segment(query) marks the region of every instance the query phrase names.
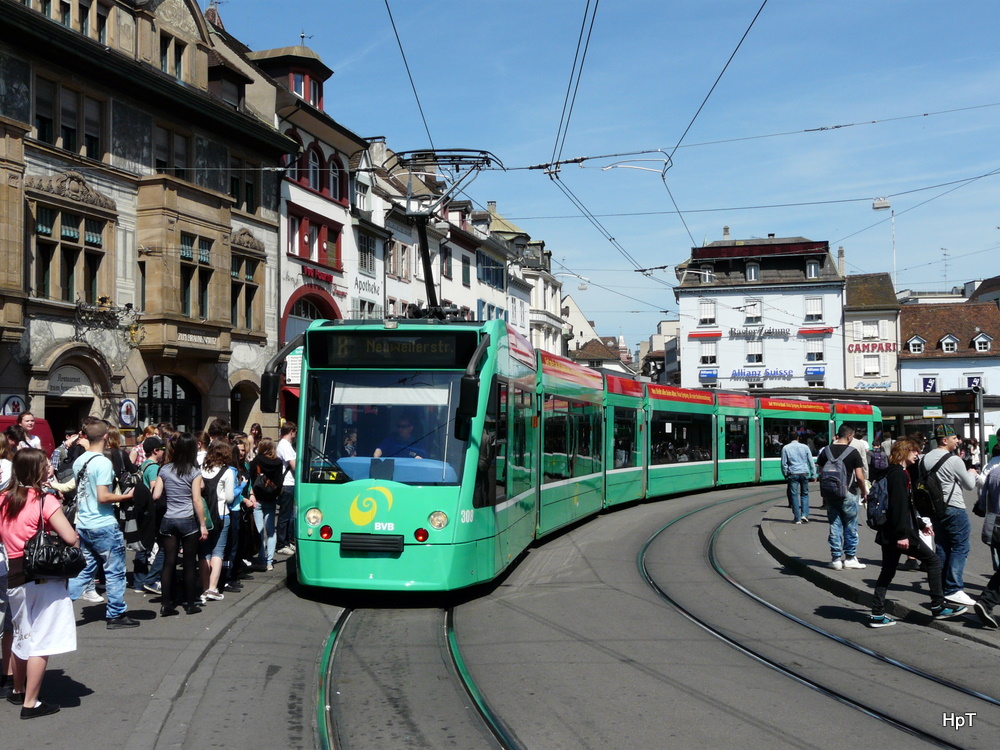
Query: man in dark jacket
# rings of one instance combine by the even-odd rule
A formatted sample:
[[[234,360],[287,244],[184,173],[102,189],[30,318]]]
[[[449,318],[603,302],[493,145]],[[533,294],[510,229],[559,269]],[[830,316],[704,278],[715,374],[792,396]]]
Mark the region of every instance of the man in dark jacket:
[[[875,586],[873,607],[869,622],[869,627],[878,628],[894,625],[896,621],[884,614],[887,590],[894,578],[900,557],[905,554],[914,557],[926,566],[932,613],[935,619],[957,618],[968,610],[965,606],[952,604],[944,600],[941,560],[929,544],[921,539],[919,531],[930,534],[931,530],[918,515],[912,503],[910,478],[906,468],[919,459],[920,451],[917,443],[909,439],[895,441],[889,458],[890,464],[886,475],[888,506],[886,523],[876,533],[876,541],[882,548],[882,567]]]

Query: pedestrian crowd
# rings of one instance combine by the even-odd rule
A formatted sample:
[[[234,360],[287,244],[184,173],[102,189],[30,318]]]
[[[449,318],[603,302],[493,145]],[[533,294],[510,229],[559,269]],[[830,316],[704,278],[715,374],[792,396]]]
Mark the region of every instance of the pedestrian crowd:
[[[888,431],[873,447],[867,442],[864,428],[843,424],[833,443],[813,453],[803,436],[788,440],[781,450],[781,465],[794,525],[809,523],[809,484],[817,480],[829,524],[830,565],[834,570],[863,569],[867,566],[857,559],[858,519],[866,514],[882,552],[881,568],[875,586],[869,626],[878,629],[896,624],[886,613],[887,591],[898,569],[918,569],[927,573],[931,615],[936,619],[960,618],[972,607],[985,628],[999,627],[993,611],[1000,602],[1000,470],[1000,432],[988,464],[980,465],[982,456],[978,440],[960,438],[950,424],[939,424],[934,431],[934,446],[925,452],[927,441],[919,431],[896,441]],[[975,490],[979,494],[972,513],[983,518],[981,540],[990,547],[994,573],[977,601],[965,591],[964,574],[972,537],[972,527],[963,492]]]
[[[106,603],[105,617],[108,630],[130,629],[141,624],[127,615],[126,590],[151,595],[162,617],[200,614],[203,606],[242,591],[241,579],[252,577],[252,572],[272,570],[275,556],[295,554],[295,424],[283,422],[278,441],[264,436],[258,423],[246,434],[232,431],[229,422],[214,418],[203,433],[178,432],[169,422],[145,428],[134,447],[127,451],[117,427],[97,417],[86,417],[78,430],[69,430],[50,457],[42,451],[32,415],[26,412],[0,436],[0,617],[3,621],[0,695],[20,708],[22,720],[56,713],[60,706],[40,700],[41,686],[49,656],[76,650],[76,623],[72,602]],[[81,547],[84,567],[76,577],[43,579],[31,575],[24,564],[25,546],[41,529],[57,536],[67,545]]]

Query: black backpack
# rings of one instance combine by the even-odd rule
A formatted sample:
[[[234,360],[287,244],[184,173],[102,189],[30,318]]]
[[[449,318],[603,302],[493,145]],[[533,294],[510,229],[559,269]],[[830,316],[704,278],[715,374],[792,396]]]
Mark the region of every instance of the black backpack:
[[[205,510],[206,529],[211,530],[217,528],[221,528],[222,522],[218,507],[218,496],[217,492],[218,484],[227,468],[223,466],[214,477],[210,478],[203,477],[202,500]]]
[[[918,481],[913,492],[914,505],[921,516],[925,516],[933,518],[940,517],[946,513],[947,501],[944,497],[943,490],[938,474],[939,470],[953,454],[947,453],[929,470],[925,468],[925,457],[921,459],[918,465]]]
[[[868,494],[867,503],[867,524],[871,529],[878,530],[884,527],[888,519],[888,500],[887,477],[884,476],[874,482]]]
[[[820,489],[823,499],[842,500],[850,493],[851,473],[844,462],[850,453],[855,450],[852,446],[846,446],[844,451],[836,459],[833,455],[832,448],[828,446],[823,449],[826,454],[827,459],[820,471]]]

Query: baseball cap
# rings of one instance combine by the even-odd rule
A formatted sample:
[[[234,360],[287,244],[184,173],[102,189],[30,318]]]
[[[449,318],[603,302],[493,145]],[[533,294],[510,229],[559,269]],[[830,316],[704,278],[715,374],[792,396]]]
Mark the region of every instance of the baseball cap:
[[[147,456],[151,455],[153,452],[164,448],[164,442],[158,437],[152,436],[145,439],[142,444],[143,450]]]
[[[956,435],[956,432],[950,424],[942,424],[935,427],[935,438],[940,439]]]

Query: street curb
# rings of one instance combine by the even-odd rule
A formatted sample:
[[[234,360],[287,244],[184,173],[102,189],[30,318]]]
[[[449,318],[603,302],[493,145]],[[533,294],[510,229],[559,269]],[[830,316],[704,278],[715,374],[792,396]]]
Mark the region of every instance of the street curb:
[[[263,586],[248,596],[243,597],[210,624],[211,630],[206,630],[194,638],[175,660],[160,682],[125,745],[126,750],[154,750],[162,730],[170,714],[174,702],[184,691],[187,681],[202,659],[229,631],[236,620],[251,608],[287,586],[286,575],[278,575],[273,582]]]
[[[874,592],[870,587],[857,585],[845,577],[834,575],[821,568],[806,562],[800,557],[782,547],[772,530],[770,520],[765,517],[758,526],[758,536],[762,544],[771,556],[791,572],[840,598],[870,609],[874,600]],[[996,631],[965,627],[960,624],[964,620],[935,620],[925,608],[913,606],[897,598],[889,598],[886,602],[886,612],[900,620],[929,627],[993,648],[1000,648],[1000,642],[995,638],[984,637],[981,633],[992,633]],[[969,613],[962,618],[971,618],[978,623],[970,606]]]

